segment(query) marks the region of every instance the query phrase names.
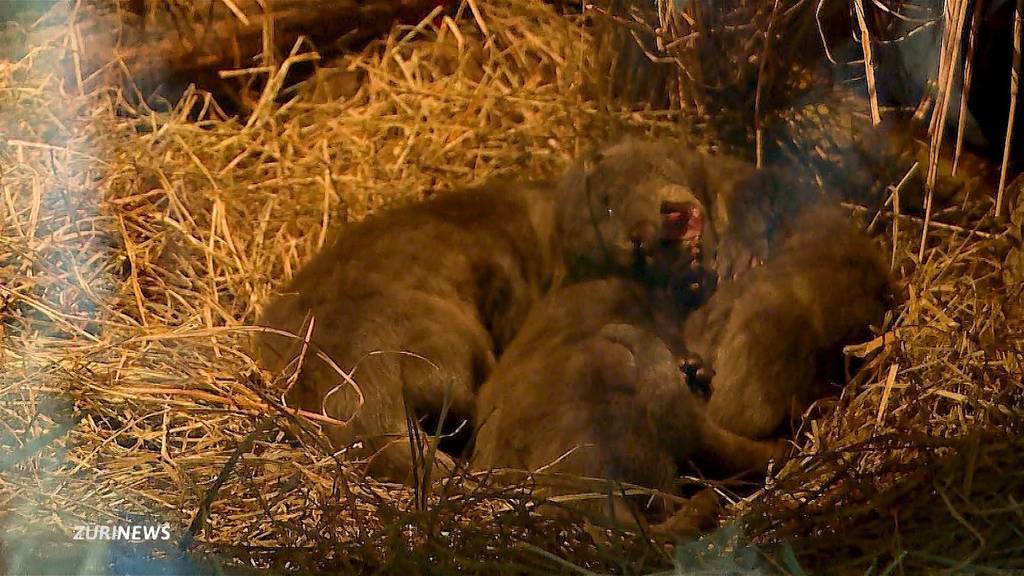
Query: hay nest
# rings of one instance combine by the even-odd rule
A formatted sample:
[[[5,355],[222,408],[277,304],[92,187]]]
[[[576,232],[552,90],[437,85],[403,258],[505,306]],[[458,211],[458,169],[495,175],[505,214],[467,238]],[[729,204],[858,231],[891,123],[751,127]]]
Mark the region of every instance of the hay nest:
[[[311,421],[283,410],[279,397],[283,383],[258,370],[246,352],[246,335],[261,303],[341,226],[385,206],[506,174],[548,178],[587,145],[626,132],[693,138],[677,112],[625,110],[612,102],[600,71],[601,43],[581,18],[559,15],[538,0],[467,2],[456,16],[402,27],[283,94],[289,67],[306,56],[298,51],[268,75],[254,111],[244,121],[224,114],[210,95],[192,88],[170,109],[153,110],[111,85],[94,85],[73,68],[74,28],[16,62],[0,62],[0,338],[0,524],[8,566],[69,540],[77,526],[168,522],[177,541],[239,564],[302,571],[468,572],[641,571],[672,565],[672,556],[643,538],[620,534],[594,540],[578,522],[536,518],[528,491],[492,492],[462,478],[449,479],[426,494],[369,480],[331,452]],[[799,452],[762,491],[736,504],[737,524],[710,539],[677,548],[677,560],[692,569],[722,567],[723,546],[738,558],[796,573],[965,567],[1024,568],[1020,514],[1023,478],[1019,461],[1024,335],[1019,286],[1006,285],[1000,272],[1005,241],[958,226],[929,227],[926,259],[917,261],[920,223],[895,215],[887,220],[897,269],[906,271],[909,296],[876,341],[854,350],[868,360],[837,401],[819,404],[797,439]]]

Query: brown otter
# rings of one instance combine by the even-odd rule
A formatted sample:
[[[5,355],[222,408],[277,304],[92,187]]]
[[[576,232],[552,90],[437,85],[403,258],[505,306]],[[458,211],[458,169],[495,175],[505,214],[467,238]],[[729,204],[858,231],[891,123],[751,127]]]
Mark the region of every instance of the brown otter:
[[[708,302],[690,315],[685,324],[684,341],[687,348],[702,357],[713,371],[708,416],[724,428],[750,438],[764,438],[775,433],[794,416],[799,416],[823,391],[819,385],[824,371],[839,359],[841,346],[868,334],[869,325],[880,323],[894,288],[887,262],[879,246],[852,225],[838,208],[819,203],[807,208],[794,219],[791,235],[781,243],[764,266],[734,280],[721,283]]]

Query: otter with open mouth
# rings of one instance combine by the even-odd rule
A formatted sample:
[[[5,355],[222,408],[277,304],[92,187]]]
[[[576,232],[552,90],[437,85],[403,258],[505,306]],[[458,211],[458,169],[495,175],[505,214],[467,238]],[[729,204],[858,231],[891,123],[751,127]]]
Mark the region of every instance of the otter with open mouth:
[[[561,185],[566,201],[564,209],[578,217],[564,220],[562,231],[569,239],[566,264],[577,278],[590,275],[603,276],[611,270],[632,271],[651,262],[652,257],[676,250],[702,234],[704,198],[692,184],[694,174],[685,157],[679,157],[663,144],[651,142],[628,141],[597,152],[581,161],[563,176]],[[691,255],[691,250],[681,250],[679,255]]]
[[[564,176],[561,185],[569,202],[564,209],[579,216],[563,220],[563,234],[568,240],[565,264],[574,281],[611,276],[629,277],[651,286],[671,288],[689,305],[699,300],[702,287],[709,286],[710,272],[707,247],[715,246],[716,235],[713,227],[707,225],[709,199],[729,193],[706,190],[709,180],[704,174],[704,156],[666,143],[630,140],[597,152],[580,162]]]

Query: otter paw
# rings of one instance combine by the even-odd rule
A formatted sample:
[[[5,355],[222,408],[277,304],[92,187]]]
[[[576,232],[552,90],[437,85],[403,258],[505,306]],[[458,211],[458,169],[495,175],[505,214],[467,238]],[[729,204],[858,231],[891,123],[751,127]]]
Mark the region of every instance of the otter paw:
[[[711,383],[714,372],[709,367],[705,365],[703,358],[695,353],[689,352],[678,360],[679,368],[684,377],[691,392],[705,400],[709,399],[712,392]]]

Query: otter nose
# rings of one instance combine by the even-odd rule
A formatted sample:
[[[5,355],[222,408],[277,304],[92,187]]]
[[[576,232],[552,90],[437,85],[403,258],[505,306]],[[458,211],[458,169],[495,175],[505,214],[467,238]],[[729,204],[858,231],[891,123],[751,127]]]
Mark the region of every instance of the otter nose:
[[[658,229],[655,223],[648,221],[642,221],[633,225],[629,231],[629,239],[634,249],[645,249],[650,247],[656,239]]]

